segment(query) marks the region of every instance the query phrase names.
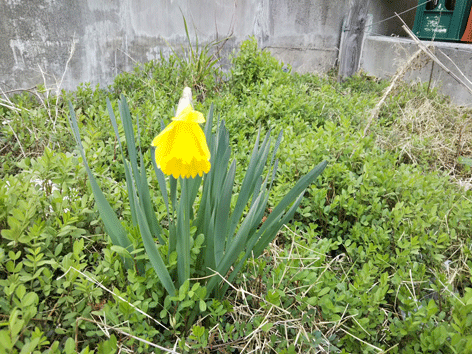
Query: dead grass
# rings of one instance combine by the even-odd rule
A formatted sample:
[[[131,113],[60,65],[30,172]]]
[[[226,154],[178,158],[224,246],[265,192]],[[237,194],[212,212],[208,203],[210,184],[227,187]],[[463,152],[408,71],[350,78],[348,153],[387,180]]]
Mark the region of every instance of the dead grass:
[[[454,75],[434,54],[435,47],[427,47],[420,43],[420,49],[409,57],[404,63],[399,66],[389,85],[376,105],[372,110],[368,121],[364,129],[364,137],[369,130],[374,131],[379,147],[399,153],[400,161],[429,167],[430,171],[442,171],[448,174],[456,182],[467,189],[472,187],[472,179],[471,174],[459,161],[460,156],[470,158],[472,154],[472,126],[469,122],[472,118],[472,108],[460,107],[453,104],[448,100],[436,93],[430,93],[430,83],[426,89],[419,83],[415,85],[405,84],[402,80],[408,72],[420,70],[432,60],[449,74]],[[382,114],[395,118],[382,127],[377,126],[371,128],[371,124],[378,125],[378,119]],[[462,84],[470,90],[469,84],[470,80],[464,76],[463,80],[458,78],[458,85]],[[451,65],[458,69],[456,64],[450,59]]]
[[[328,321],[324,319],[320,306],[306,304],[306,297],[311,288],[318,287],[325,272],[348,275],[351,262],[345,254],[340,254],[333,258],[304,246],[300,241],[304,236],[296,234],[286,226],[286,232],[294,234],[290,243],[279,246],[274,240],[261,257],[271,261],[266,265],[273,277],[274,269],[284,269],[279,282],[273,282],[273,288],[280,290],[285,294],[284,304],[279,306],[267,301],[265,295],[269,292],[264,282],[250,276],[257,275],[257,266],[253,259],[247,271],[242,273],[243,280],[238,288],[230,284],[233,291],[229,293],[228,299],[233,307],[233,311],[228,314],[228,323],[243,324],[250,323],[254,324],[253,330],[247,335],[232,342],[221,343],[215,342],[206,348],[202,353],[225,353],[225,348],[237,349],[238,353],[275,353],[286,348],[290,353],[289,346],[297,353],[329,353],[341,351],[336,345],[339,338],[348,335],[369,347],[376,353],[385,353],[383,350],[351,333],[349,324],[353,321],[357,323],[356,316],[348,315],[348,304],[338,321]],[[293,281],[287,281],[287,277],[294,278],[301,272],[308,270],[317,271],[318,279],[309,284]],[[225,333],[221,333],[221,327],[215,327],[210,334],[209,338],[223,338]]]
[[[334,323],[323,320],[320,309],[316,306],[309,306],[305,311],[299,310],[305,305],[300,301],[308,291],[308,285],[294,286],[292,282],[281,281],[273,287],[285,293],[285,301],[292,304],[287,307],[278,306],[267,301],[264,296],[267,292],[266,283],[247,278],[246,274],[258,274],[254,264],[253,272],[242,273],[243,281],[240,288],[229,285],[234,289],[230,299],[234,310],[229,314],[231,323],[258,323],[251,333],[229,345],[242,353],[278,352],[274,345],[293,345],[297,353],[327,353],[333,351],[332,336],[348,318],[343,316],[341,320]],[[266,258],[271,260],[271,264],[265,265],[271,269],[279,268],[279,265],[283,264],[284,274],[280,279],[285,279],[286,272],[290,270],[290,277],[295,277],[298,273],[308,269],[313,269],[313,264],[325,256],[317,253],[296,242],[297,238],[293,238],[289,247],[288,256],[284,248],[278,246],[275,242],[271,243],[265,253]],[[320,275],[342,260],[342,256],[325,262],[319,269]],[[315,343],[313,339],[313,334],[318,332],[319,336]],[[309,347],[306,342],[312,342]],[[311,254],[308,258],[307,251]],[[310,286],[316,286],[316,282]],[[288,232],[292,232],[287,228]]]
[[[432,170],[444,171],[454,179],[458,181],[470,181],[470,173],[465,170],[464,165],[459,163],[459,157],[472,157],[472,109],[454,105],[445,100],[432,98],[428,94],[414,96],[403,105],[393,103],[398,107],[393,107],[398,113],[391,125],[386,128],[376,129],[376,136],[379,146],[399,153],[399,157],[402,162],[412,163],[427,166]],[[410,88],[404,85],[397,88],[397,95]]]

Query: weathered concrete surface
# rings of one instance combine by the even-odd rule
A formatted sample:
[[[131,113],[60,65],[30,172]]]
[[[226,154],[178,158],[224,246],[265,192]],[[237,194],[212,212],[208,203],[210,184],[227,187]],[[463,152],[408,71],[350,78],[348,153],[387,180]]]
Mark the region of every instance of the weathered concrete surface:
[[[227,52],[252,35],[257,38],[261,46],[268,49],[279,59],[293,66],[295,70],[303,72],[325,72],[335,65],[337,58],[343,18],[349,10],[349,1],[344,0],[107,0],[5,0],[0,3],[0,87],[5,90],[34,86],[46,80],[48,84],[54,86],[60,83],[65,89],[73,89],[81,82],[99,83],[103,86],[112,82],[115,75],[133,67],[135,63],[159,58],[161,51],[165,57],[171,53],[170,45],[177,47],[187,42],[182,15],[186,18],[192,40],[196,32],[201,43],[206,43],[232,34],[232,38],[227,44]],[[398,34],[398,26],[391,20],[379,23],[382,19],[415,6],[418,1],[371,0],[369,12],[374,14],[373,33]],[[408,25],[413,26],[414,10],[405,15]],[[71,54],[72,46],[76,50]]]
[[[186,1],[158,0],[106,0],[102,1],[92,0],[85,1],[61,0],[31,0],[27,1],[9,0],[0,3],[0,83],[5,89],[23,87],[30,87],[43,82],[43,75],[49,84],[59,83],[65,70],[62,88],[73,89],[81,82],[99,83],[103,85],[110,84],[117,73],[131,69],[135,63],[159,58],[161,52],[166,56],[171,53],[170,45],[178,47],[186,41],[185,29],[182,14],[187,19],[192,38],[194,38],[194,26],[201,42],[206,42],[229,35],[232,29],[244,37],[253,34],[255,15],[252,19],[244,14],[245,8],[254,6],[257,1],[248,0],[243,2],[202,0]],[[69,56],[71,58],[65,71]],[[76,50],[71,54],[72,46]]]
[[[366,39],[363,50],[361,62],[361,69],[370,74],[379,77],[386,78],[394,75],[398,67],[402,65],[419,49],[416,43],[410,39],[402,38],[395,38],[383,36],[371,36]],[[407,81],[417,80],[423,82],[427,82],[431,79],[431,87],[438,87],[440,92],[450,96],[455,104],[472,107],[472,95],[465,87],[461,85],[437,64],[433,65],[429,59],[427,63],[423,58],[424,65],[418,65],[411,69],[404,78]],[[439,60],[450,70],[460,77],[462,77],[461,71],[469,80],[472,80],[472,44],[457,43],[449,42],[434,42],[434,51]],[[432,42],[423,41],[426,45]],[[468,85],[472,88],[472,83]]]
[[[306,1],[273,0],[270,7],[269,20],[269,35],[262,38],[262,45],[270,50],[274,56],[283,61],[289,63],[299,72],[325,72],[334,66],[337,58],[343,18],[348,10],[348,1]]]

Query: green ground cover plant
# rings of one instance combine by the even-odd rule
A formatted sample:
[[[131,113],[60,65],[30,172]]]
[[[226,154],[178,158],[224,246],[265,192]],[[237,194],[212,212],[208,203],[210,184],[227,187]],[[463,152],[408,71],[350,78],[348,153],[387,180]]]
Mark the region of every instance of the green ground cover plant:
[[[212,60],[206,46],[190,62],[176,56],[140,65],[132,72],[119,75],[112,86],[103,89],[85,84],[73,92],[63,92],[60,99],[47,97],[43,88],[12,97],[8,106],[0,106],[2,122],[0,129],[0,353],[163,353],[167,352],[216,353],[270,352],[277,353],[462,353],[472,352],[471,218],[472,202],[469,165],[472,141],[467,123],[472,111],[453,105],[446,99],[420,85],[400,85],[389,96],[367,134],[363,134],[370,113],[390,83],[361,75],[338,84],[333,77],[294,74],[251,40],[244,42],[231,58],[231,70],[224,74]],[[124,166],[119,143],[124,144],[125,129],[118,120],[119,142],[110,126],[109,110],[104,103],[109,98],[111,110],[118,113],[120,96],[125,95],[132,116],[140,116],[140,144],[155,216],[166,230],[167,211],[151,161],[150,142],[173,115],[176,103],[185,85],[193,88],[196,108],[207,116],[213,106],[214,123],[224,120],[235,165],[233,194],[239,194],[258,130],[264,136],[269,130],[285,132],[277,150],[278,166],[262,221],[262,227],[284,195],[321,160],[329,163],[321,176],[308,188],[293,221],[282,228],[259,257],[249,257],[221,296],[207,296],[204,283],[193,278],[177,287],[175,295],[170,297],[151,266],[142,273],[126,266],[126,251],[110,242],[101,221],[83,161],[75,144],[68,120],[68,100],[73,101],[86,158],[104,194],[131,239],[140,240],[139,230],[133,226]],[[189,230],[193,238],[192,259],[196,261],[202,246],[196,228]],[[148,256],[137,242],[132,255],[136,262],[148,263]],[[163,251],[171,273],[177,262]],[[192,308],[198,308],[198,315],[190,320]]]

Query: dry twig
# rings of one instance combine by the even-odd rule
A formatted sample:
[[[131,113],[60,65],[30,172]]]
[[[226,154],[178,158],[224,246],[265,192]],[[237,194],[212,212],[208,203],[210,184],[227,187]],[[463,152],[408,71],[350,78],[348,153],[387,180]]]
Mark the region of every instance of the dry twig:
[[[392,91],[397,85],[398,81],[402,79],[407,72],[415,62],[420,56],[422,52],[421,48],[413,54],[404,65],[399,68],[394,76],[391,81],[391,83],[385,91],[380,100],[373,109],[367,124],[364,130],[363,137],[365,137],[374,119],[378,117],[381,108],[385,102],[385,101]]]

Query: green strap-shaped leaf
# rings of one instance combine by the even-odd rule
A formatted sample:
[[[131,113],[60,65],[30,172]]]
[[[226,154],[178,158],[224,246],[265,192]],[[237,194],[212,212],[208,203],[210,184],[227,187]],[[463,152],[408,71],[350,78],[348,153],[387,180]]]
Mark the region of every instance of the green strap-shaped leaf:
[[[212,201],[217,201],[220,195],[221,187],[226,176],[228,166],[231,152],[229,145],[229,138],[227,130],[226,130],[224,121],[223,120],[218,128],[218,131],[216,141],[217,146],[215,156],[213,157],[212,174],[213,174],[212,181]]]
[[[214,236],[208,234],[208,226],[211,221],[211,217],[212,213],[211,208],[211,198],[214,175],[214,171],[216,151],[216,140],[211,132],[213,119],[213,105],[211,105],[204,130],[205,135],[211,155],[211,160],[212,166],[208,174],[205,175],[203,179],[203,191],[197,215],[193,225],[197,227],[197,234],[204,234],[205,236],[204,242],[202,246],[205,251],[205,257],[201,257],[206,261],[202,264],[208,264],[206,260],[210,261],[211,258],[214,262],[213,241],[209,239]],[[209,251],[209,247],[211,247],[211,252]]]
[[[270,165],[271,167],[273,163],[276,155],[276,153],[281,143],[283,136],[283,131],[282,129],[279,133],[279,134],[275,143],[271,159]]]
[[[254,216],[257,212],[258,201],[257,199],[253,206],[250,208],[248,213],[237,232],[232,242],[228,244],[228,248],[225,253],[220,263],[216,269],[220,275],[225,276],[228,271],[233,263],[235,262],[239,255],[245,248],[247,237],[251,228],[252,228]],[[216,277],[212,277],[208,283],[207,288],[208,293],[210,293],[220,280],[220,279]],[[262,193],[257,197],[262,199]]]
[[[175,179],[171,174],[169,177],[170,192],[170,196],[172,204],[172,208],[173,210],[177,210],[177,179]]]
[[[254,238],[257,242],[253,248],[252,246],[252,251],[255,258],[261,255],[264,250],[275,237],[280,229],[283,225],[288,223],[292,219],[304,196],[304,192],[302,192],[295,201],[287,212],[278,221],[274,221],[262,232],[257,233]]]
[[[251,206],[253,205],[259,194],[260,193],[263,182],[263,180],[262,176],[258,176],[260,177],[256,178],[256,182],[254,186],[253,197],[251,202]]]
[[[162,239],[160,226],[157,220],[151,200],[147,178],[146,171],[143,160],[142,152],[139,151],[140,166],[138,168],[138,152],[136,148],[136,144],[131,116],[128,105],[124,96],[122,96],[119,105],[120,114],[124,128],[132,174],[137,190],[141,207],[145,214],[145,218],[147,222],[152,235],[157,238],[161,244],[164,244],[164,240]],[[138,141],[140,140],[139,129],[138,130]]]
[[[177,242],[176,246],[177,252],[177,267],[179,283],[179,286],[189,279],[190,275],[190,226],[188,202],[189,194],[189,183],[188,179],[180,178],[181,186],[181,193],[180,200],[177,212],[177,220],[176,229]]]
[[[258,231],[254,233],[255,229],[248,230],[248,234],[251,235],[247,243],[245,255],[237,264],[233,264],[237,259],[229,259],[227,264],[221,262],[221,266],[217,268],[218,272],[224,277],[232,264],[234,268],[227,281],[232,281],[234,277],[241,268],[245,260],[252,254],[257,257],[261,254],[267,246],[275,237],[277,233],[284,224],[289,222],[293,216],[302,200],[305,189],[320,175],[328,163],[324,161],[311,170],[308,174],[301,178],[298,182],[274,209]],[[258,210],[265,208],[265,204],[259,203],[262,193],[262,191],[251,209]],[[213,287],[217,285],[217,281],[212,278],[207,287],[209,291],[213,289]],[[260,221],[261,214],[255,213],[254,220]],[[226,284],[222,289],[222,295],[227,288]],[[284,211],[290,206],[287,212]]]
[[[297,199],[286,214],[278,221],[280,222],[275,223],[270,227],[266,230],[266,234],[270,237],[264,237],[263,236],[264,240],[260,241],[261,235],[259,234],[254,235],[247,245],[247,250],[244,256],[232,267],[234,267],[231,273],[228,277],[228,282],[231,283],[239,272],[247,259],[251,256],[258,257],[260,254],[256,256],[254,250],[256,249],[260,249],[264,250],[268,245],[275,237],[282,226],[287,223],[292,219],[294,214],[296,210],[300,204],[303,197],[303,192]],[[224,294],[227,290],[229,285],[226,282],[221,289],[221,293]],[[256,244],[258,240],[261,244]]]
[[[189,219],[192,220],[194,219],[193,206],[201,185],[203,178],[202,176],[196,175],[196,177],[194,178],[188,178],[189,197],[187,199],[189,214]]]
[[[292,202],[318,177],[323,171],[327,164],[327,161],[323,161],[314,168],[306,175],[301,178],[296,184],[278,204],[273,210],[264,223],[261,228],[259,232],[263,233],[267,227],[271,225],[273,221],[277,219]]]
[[[202,234],[205,236],[203,244],[204,256],[204,262],[200,265],[206,266],[215,265],[214,254],[214,232],[213,234],[214,227],[213,223],[214,219],[214,215],[212,215],[211,200],[210,201],[212,178],[213,174],[211,170],[205,177],[203,184],[203,191],[198,212],[196,221],[194,224],[197,228],[197,234]]]
[[[168,271],[163,261],[152,235],[147,222],[145,219],[143,210],[142,210],[137,196],[135,191],[133,191],[132,202],[134,202],[137,211],[137,215],[140,232],[146,252],[153,267],[158,277],[167,291],[171,296],[175,296],[175,287]]]
[[[112,208],[106,199],[89,167],[81,140],[77,122],[77,119],[71,102],[69,100],[69,107],[70,113],[69,122],[72,128],[73,134],[88,175],[94,196],[100,216],[104,224],[105,230],[110,237],[114,245],[118,245],[128,250],[128,252],[133,252],[133,247],[124,228],[121,224]],[[132,262],[128,259],[124,259],[125,265],[128,269],[132,267]]]
[[[116,139],[117,139],[121,153],[123,162],[125,161],[125,157],[120,137],[116,120],[112,106],[108,96],[106,100],[107,104],[107,107],[111,122],[114,129]],[[132,184],[134,181],[132,178],[131,172],[128,164],[124,164],[125,170],[125,175],[128,194],[129,196],[132,195]],[[137,221],[135,208],[133,203],[130,203],[130,208],[132,219],[133,226],[137,226]]]
[[[271,190],[273,182],[275,179],[278,167],[278,159],[276,159],[274,165],[272,172],[272,175],[269,187],[267,188],[270,190]]]
[[[236,171],[236,161],[234,160],[230,167],[220,192],[219,202],[217,207],[215,221],[215,231],[214,240],[215,244],[214,248],[216,265],[218,266],[223,256],[227,235],[227,226],[229,218],[233,185]]]
[[[252,225],[252,227],[249,233],[249,235],[253,235],[261,223],[266,210],[269,198],[269,194],[266,188],[264,188],[260,193],[264,196],[259,201],[259,205],[255,208],[257,208],[257,212],[254,217],[254,221]]]
[[[250,187],[256,177],[254,175],[254,171],[256,167],[256,162],[259,149],[259,144],[261,129],[259,129],[251,156],[249,164],[245,175],[242,184],[241,189],[238,196],[235,207],[231,215],[231,221],[228,236],[228,242],[230,242],[242,215],[245,207],[250,197],[252,192]]]
[[[122,95],[119,101],[119,110],[121,119],[123,124],[129,157],[134,176],[136,177],[139,173],[137,162],[138,158],[135,139],[134,135],[134,131],[131,117],[128,105],[126,100],[124,96]]]
[[[170,215],[169,202],[167,190],[167,186],[164,173],[158,168],[156,163],[155,156],[155,149],[156,148],[152,147],[151,152],[151,158],[153,166],[158,183],[159,188],[164,202],[166,207],[168,219],[169,223],[170,221]]]
[[[148,224],[153,235],[158,238],[158,239],[161,244],[166,244],[162,238],[161,234],[162,232],[155,213],[153,204],[151,200],[148,182],[146,176],[146,170],[144,164],[141,164],[141,170],[140,177],[138,187],[141,206],[144,211]]]
[[[213,119],[214,106],[215,105],[211,104],[210,108],[204,129],[204,133],[209,147],[213,145],[212,139],[213,141],[213,137],[211,131],[212,131]]]
[[[241,218],[243,212],[250,198],[253,193],[258,179],[261,175],[264,167],[266,163],[270,148],[269,141],[269,136],[270,132],[267,133],[265,138],[260,147],[258,145],[260,137],[260,129],[259,131],[246,174],[244,178],[238,198],[235,207],[231,216],[231,222],[228,237],[228,242],[232,242],[232,238],[236,228]]]

